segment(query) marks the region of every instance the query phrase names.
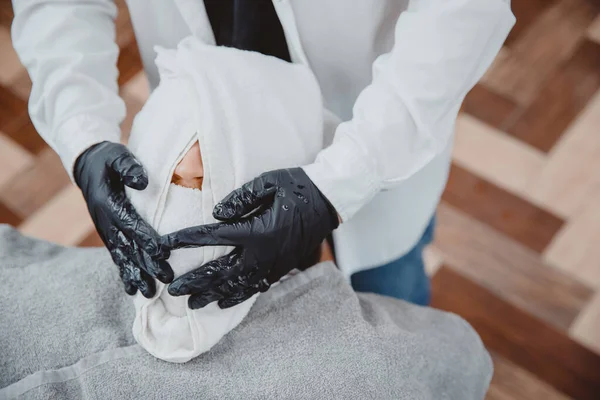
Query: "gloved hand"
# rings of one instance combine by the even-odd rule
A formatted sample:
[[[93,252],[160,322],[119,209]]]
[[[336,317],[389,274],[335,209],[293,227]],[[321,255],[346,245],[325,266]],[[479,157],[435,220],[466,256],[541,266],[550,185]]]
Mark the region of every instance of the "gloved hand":
[[[91,147],[78,157],[74,169],[74,178],[83,193],[90,215],[103,242],[109,251],[114,262],[119,268],[120,276],[125,286],[125,291],[132,296],[138,289],[147,299],[155,295],[155,278],[166,284],[172,281],[174,274],[166,260],[170,255],[169,250],[161,245],[160,235],[138,215],[133,206],[126,197],[124,185],[137,190],[144,190],[149,182],[144,168],[123,144],[108,142],[102,142]]]
[[[304,269],[310,265],[304,265],[309,259],[308,255],[314,252],[322,242],[339,224],[338,216],[334,208],[300,167],[267,172],[236,190],[215,206],[212,216],[225,223],[220,223],[191,227],[166,235],[163,240],[169,249],[189,247],[225,245],[236,247],[230,254],[205,264],[199,268],[180,276],[169,285],[168,291],[172,296],[189,295],[188,306],[193,309],[201,308],[216,300],[221,308],[227,308],[241,303],[260,291],[264,292],[275,282],[294,268]]]

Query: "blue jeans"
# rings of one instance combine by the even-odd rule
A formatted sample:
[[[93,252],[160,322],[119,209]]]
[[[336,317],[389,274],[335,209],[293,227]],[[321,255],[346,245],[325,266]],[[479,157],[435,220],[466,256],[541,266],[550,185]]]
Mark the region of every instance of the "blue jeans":
[[[435,223],[435,217],[432,218],[423,235],[415,247],[402,257],[382,266],[367,270],[358,272],[351,276],[351,282],[355,291],[360,292],[370,292],[393,297],[405,300],[409,302],[421,305],[428,305],[431,297],[429,279],[425,272],[423,257],[423,248],[433,240],[433,234]]]

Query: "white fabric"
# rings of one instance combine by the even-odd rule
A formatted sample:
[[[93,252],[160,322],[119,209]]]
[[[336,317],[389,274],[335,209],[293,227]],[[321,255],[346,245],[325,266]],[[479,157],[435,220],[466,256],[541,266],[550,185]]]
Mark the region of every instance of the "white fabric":
[[[347,273],[378,265],[404,254],[418,240],[434,211],[446,181],[456,114],[465,95],[488,67],[515,21],[507,0],[319,0],[273,0],[283,27],[293,61],[309,64],[320,84],[326,106],[342,123],[337,130],[335,144],[322,152],[315,164],[305,170],[337,209],[345,222],[335,235],[339,264]],[[115,8],[111,0],[13,0],[15,15],[12,34],[15,46],[33,81],[29,112],[38,131],[59,154],[69,173],[77,156],[92,143],[104,140],[117,141],[125,107],[117,92],[115,65],[118,49],[114,42],[113,21]],[[128,4],[142,57],[152,88],[158,84],[158,72],[153,63],[155,44],[173,47],[190,32],[206,41],[214,41],[202,0],[129,0]],[[375,246],[365,246],[366,240]]]
[[[136,313],[132,331],[137,342],[155,357],[172,362],[186,362],[210,348],[239,323],[246,316],[255,300],[256,296],[234,307],[222,311],[215,301],[200,310],[192,310],[187,307],[188,296],[173,297],[168,294],[166,285],[157,281],[157,295],[150,300],[138,293],[133,300]],[[171,184],[168,189],[164,212],[156,229],[161,235],[191,226],[203,224],[206,219],[203,203],[203,197],[208,195],[208,188],[203,191],[181,187]],[[175,275],[180,276],[217,257],[224,255],[233,249],[228,247],[217,248],[195,248],[183,249],[173,252],[169,260]]]
[[[161,82],[135,120],[128,145],[148,171],[150,185],[143,191],[128,189],[127,193],[138,212],[162,234],[190,226],[216,222],[212,215],[213,206],[232,190],[261,173],[269,170],[303,165],[312,162],[322,147],[323,137],[323,111],[319,87],[311,71],[306,67],[256,53],[206,45],[191,36],[181,42],[176,50],[160,50],[156,62],[160,70]],[[250,309],[256,297],[229,309],[221,310],[215,302],[199,310],[191,310],[186,306],[189,296],[171,297],[164,284],[157,282],[157,295],[150,300],[137,293],[134,300],[136,312],[133,328],[134,339],[154,356],[170,362],[185,362],[208,350],[240,322]],[[175,166],[196,140],[199,140],[205,174],[201,191],[169,185]],[[227,253],[233,248],[217,246],[175,250],[169,260],[177,277]]]

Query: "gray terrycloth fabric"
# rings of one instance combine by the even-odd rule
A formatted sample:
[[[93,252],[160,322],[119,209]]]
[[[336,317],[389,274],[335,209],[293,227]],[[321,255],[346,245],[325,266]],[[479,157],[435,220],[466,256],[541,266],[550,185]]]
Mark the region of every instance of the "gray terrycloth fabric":
[[[332,263],[322,263],[281,283],[259,297],[246,319],[210,351],[185,364],[172,364],[155,359],[134,343],[131,331],[133,307],[125,293],[106,250],[65,248],[25,237],[6,225],[0,225],[0,389],[0,398],[45,399],[454,399],[483,399],[493,372],[491,361],[478,336],[466,322],[454,315],[371,294],[356,294]]]

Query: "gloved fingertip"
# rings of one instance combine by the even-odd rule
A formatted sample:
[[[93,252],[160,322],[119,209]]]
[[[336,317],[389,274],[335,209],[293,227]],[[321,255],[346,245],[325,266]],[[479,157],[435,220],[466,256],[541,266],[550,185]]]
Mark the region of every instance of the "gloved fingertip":
[[[227,203],[219,202],[214,206],[213,211],[213,217],[220,221],[227,221],[233,219],[239,218],[238,214],[233,206]]]
[[[160,269],[157,273],[157,274],[156,278],[161,282],[165,284],[168,284],[172,282],[174,278],[174,273],[172,269],[169,264],[165,261],[160,260],[159,263]]]
[[[218,305],[220,309],[227,309],[235,306],[241,303],[241,301],[227,299],[223,299],[218,301]]]
[[[203,308],[211,302],[209,299],[203,297],[197,296],[191,296],[188,300],[188,305],[190,309],[195,310],[202,308]]]
[[[188,294],[189,288],[181,281],[173,281],[168,287],[168,293],[172,296],[180,296]]]
[[[136,190],[142,190],[146,188],[148,184],[148,174],[143,166],[135,157],[135,156],[125,149],[119,156],[110,162],[110,167],[117,173],[124,184]]]
[[[163,261],[169,258],[171,254],[171,250],[170,247],[161,240],[160,239],[157,245],[156,254],[153,256],[157,259]]]
[[[131,296],[136,294],[137,290],[137,289],[133,284],[129,283],[125,283],[125,292],[129,295]]]
[[[153,229],[148,224],[148,228],[142,232],[139,226],[140,224],[144,226],[147,225],[145,221],[139,217],[138,224],[138,228],[136,232],[142,249],[150,258],[157,261],[160,260],[165,260],[169,258],[170,254],[170,249],[166,247],[160,237],[155,235],[154,231],[148,232]]]
[[[179,243],[178,236],[176,232],[161,236],[159,240],[160,242],[159,248],[163,253],[162,259],[166,259],[169,258],[171,250],[176,249]]]
[[[144,297],[149,299],[152,298],[155,294],[155,289],[154,285],[149,285],[148,283],[144,282],[138,286],[138,288]]]
[[[142,166],[135,166],[131,168],[131,171],[128,171],[128,174],[122,177],[123,184],[133,189],[138,190],[144,190],[148,185],[149,181],[144,169]]]

